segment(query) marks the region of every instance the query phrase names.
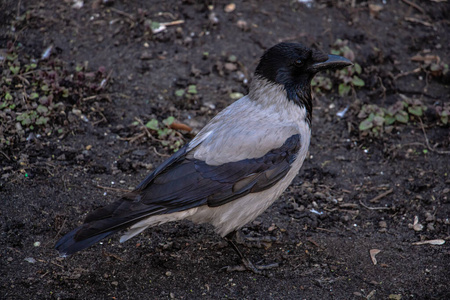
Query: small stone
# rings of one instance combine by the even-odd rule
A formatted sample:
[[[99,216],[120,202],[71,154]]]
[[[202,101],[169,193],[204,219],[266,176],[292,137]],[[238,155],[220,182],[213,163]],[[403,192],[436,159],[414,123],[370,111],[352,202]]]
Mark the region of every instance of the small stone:
[[[379,223],[379,227],[383,228],[387,228],[387,224],[386,221],[380,221]]]
[[[225,63],[224,66],[226,70],[232,72],[236,70],[237,70],[237,68],[236,64],[232,63]]]
[[[172,275],[173,274],[169,271],[168,271],[164,274],[168,277]]]
[[[226,5],[224,9],[225,12],[228,13],[232,12],[236,9],[236,5],[233,3],[229,3],[231,4]]]
[[[141,54],[140,59],[143,60],[149,60],[153,59],[153,53],[150,51],[143,51]]]
[[[111,285],[118,286],[118,282],[116,281],[114,281],[110,283],[113,284]]]
[[[426,222],[431,222],[435,221],[435,218],[431,213],[427,212],[426,214],[425,212]]]
[[[28,262],[33,264],[37,262],[36,261],[34,258],[30,257],[23,259]]]
[[[59,161],[65,161],[66,159],[66,158],[65,154],[63,154],[57,157],[58,162]]]
[[[247,22],[243,20],[238,20],[236,24],[238,28],[239,28],[244,31],[247,31],[251,28],[249,27]]]

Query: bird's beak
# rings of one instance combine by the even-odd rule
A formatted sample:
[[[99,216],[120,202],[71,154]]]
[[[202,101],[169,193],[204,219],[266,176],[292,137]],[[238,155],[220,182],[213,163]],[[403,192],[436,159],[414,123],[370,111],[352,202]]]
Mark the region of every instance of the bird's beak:
[[[325,70],[337,69],[341,69],[347,66],[354,65],[351,61],[344,57],[336,55],[328,55],[328,59],[326,61],[314,63],[309,69],[313,72],[317,72]]]

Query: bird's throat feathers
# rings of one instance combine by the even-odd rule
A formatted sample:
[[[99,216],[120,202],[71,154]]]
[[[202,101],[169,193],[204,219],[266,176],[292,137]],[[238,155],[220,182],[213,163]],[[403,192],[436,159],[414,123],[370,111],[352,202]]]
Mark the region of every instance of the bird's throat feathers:
[[[309,125],[311,125],[312,113],[312,102],[311,89],[310,85],[306,86],[298,84],[287,84],[283,85],[272,82],[258,75],[253,80],[250,88],[249,97],[253,100],[263,102],[262,105],[281,105],[282,107],[284,101],[291,101],[300,107],[305,108],[307,114],[306,118]]]

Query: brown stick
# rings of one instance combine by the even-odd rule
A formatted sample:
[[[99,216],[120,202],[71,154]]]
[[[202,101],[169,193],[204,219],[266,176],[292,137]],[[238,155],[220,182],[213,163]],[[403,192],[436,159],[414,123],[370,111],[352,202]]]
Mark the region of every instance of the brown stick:
[[[424,9],[423,9],[418,5],[414,3],[407,0],[401,0],[405,3],[416,9],[422,13],[423,14],[425,13]]]
[[[368,201],[371,203],[375,203],[376,202],[387,195],[393,192],[393,188],[389,189],[391,190],[387,190],[387,191],[382,193],[375,197]]]

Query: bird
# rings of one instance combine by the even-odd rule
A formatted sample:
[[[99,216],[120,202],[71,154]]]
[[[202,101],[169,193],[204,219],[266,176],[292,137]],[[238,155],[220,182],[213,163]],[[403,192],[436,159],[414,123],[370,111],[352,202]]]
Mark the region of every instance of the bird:
[[[208,223],[213,225],[215,232],[226,239],[239,256],[245,269],[258,273],[262,268],[251,263],[240,251],[235,243],[237,231],[263,213],[288,187],[299,171],[308,153],[311,135],[312,109],[311,80],[320,71],[339,69],[352,65],[351,61],[341,56],[327,54],[299,43],[282,42],[268,49],[261,56],[249,88],[249,93],[231,104],[213,118],[198,133],[194,138],[154,170],[132,191],[125,194],[115,201],[88,214],[83,224],[63,236],[55,245],[56,250],[64,256],[80,251],[119,231],[124,231],[119,242],[124,242],[148,228],[169,222],[187,219],[195,223]]]

